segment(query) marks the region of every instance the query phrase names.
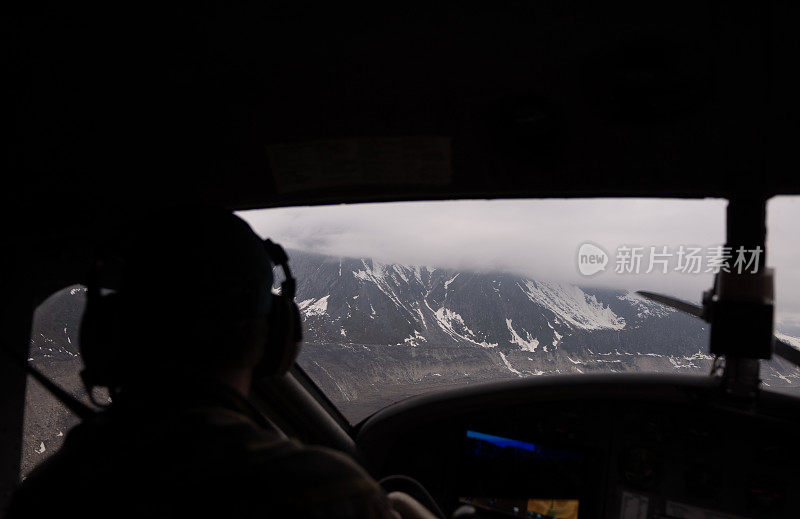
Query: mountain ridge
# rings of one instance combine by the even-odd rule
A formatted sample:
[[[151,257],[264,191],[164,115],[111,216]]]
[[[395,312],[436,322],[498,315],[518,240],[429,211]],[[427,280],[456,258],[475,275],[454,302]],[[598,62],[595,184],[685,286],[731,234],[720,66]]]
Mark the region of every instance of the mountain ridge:
[[[708,324],[627,291],[548,282],[505,273],[488,273],[381,262],[366,258],[346,258],[292,250],[290,254],[298,283],[297,301],[303,317],[305,342],[299,363],[353,422],[398,399],[423,392],[490,380],[557,374],[603,372],[635,372],[708,374],[712,358],[708,353]],[[765,386],[798,384],[799,370],[776,359],[763,368]]]

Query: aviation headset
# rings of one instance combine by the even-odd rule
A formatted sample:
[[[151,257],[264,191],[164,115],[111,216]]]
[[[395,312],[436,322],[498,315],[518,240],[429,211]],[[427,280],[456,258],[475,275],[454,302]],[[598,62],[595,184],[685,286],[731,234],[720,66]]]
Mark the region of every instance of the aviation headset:
[[[113,394],[117,391],[124,376],[126,353],[121,340],[121,294],[107,285],[118,285],[107,280],[121,277],[123,269],[119,257],[100,256],[95,262],[88,279],[87,299],[80,330],[80,348],[85,368],[80,374],[90,396],[94,387],[107,387]],[[268,313],[268,337],[262,358],[254,370],[254,377],[281,376],[287,372],[298,355],[302,336],[300,313],[295,301],[296,283],[288,264],[288,257],[283,247],[266,238],[263,243],[271,268],[280,267],[284,275],[279,295],[271,291],[271,287],[264,287],[267,297],[271,298]]]

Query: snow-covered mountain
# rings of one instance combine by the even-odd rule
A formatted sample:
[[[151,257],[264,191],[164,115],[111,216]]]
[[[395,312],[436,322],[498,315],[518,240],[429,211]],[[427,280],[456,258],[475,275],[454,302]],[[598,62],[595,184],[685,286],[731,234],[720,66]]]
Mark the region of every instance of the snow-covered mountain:
[[[571,336],[582,337],[591,332],[625,332],[666,320],[682,330],[676,343],[674,335],[667,344],[651,342],[643,347],[649,350],[667,345],[670,353],[683,350],[692,351],[704,338],[704,324],[627,292],[583,289],[576,286],[537,281],[505,274],[485,274],[445,270],[426,267],[385,264],[369,259],[348,259],[294,252],[291,259],[298,279],[298,304],[303,314],[309,343],[332,343],[382,345],[478,346],[503,350],[512,345],[530,353],[555,351],[561,343],[575,345],[586,341],[569,340]]]
[[[432,389],[490,380],[552,374],[603,372],[636,372],[707,373],[710,367],[707,324],[626,291],[587,288],[530,279],[508,274],[480,273],[385,263],[366,258],[340,258],[291,250],[291,263],[298,281],[298,303],[304,318],[305,344],[299,363],[351,419],[358,419],[387,403]],[[797,368],[774,360],[763,368],[765,386],[795,386],[800,378]]]

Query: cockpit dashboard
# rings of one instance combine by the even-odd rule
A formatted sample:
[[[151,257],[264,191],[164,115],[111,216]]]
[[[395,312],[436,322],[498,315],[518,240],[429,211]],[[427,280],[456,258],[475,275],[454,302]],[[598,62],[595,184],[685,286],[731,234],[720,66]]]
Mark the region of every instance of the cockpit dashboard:
[[[477,517],[591,518],[649,519],[653,518],[706,519],[797,517],[800,505],[800,451],[796,447],[800,423],[800,401],[784,395],[761,391],[754,399],[741,399],[726,394],[713,377],[609,376],[524,380],[517,384],[486,385],[412,399],[379,413],[361,425],[357,440],[377,475],[404,474],[419,480],[448,514],[466,504],[475,508]]]

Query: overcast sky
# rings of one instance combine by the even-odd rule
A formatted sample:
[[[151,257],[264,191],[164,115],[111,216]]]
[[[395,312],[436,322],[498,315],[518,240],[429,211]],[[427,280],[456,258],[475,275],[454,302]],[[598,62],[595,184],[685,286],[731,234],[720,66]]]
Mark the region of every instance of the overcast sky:
[[[669,273],[663,275],[658,268],[646,275],[650,248],[667,246],[673,255],[680,246],[705,248],[722,245],[724,241],[725,200],[606,199],[548,200],[516,200],[415,202],[284,208],[239,212],[258,233],[292,248],[347,257],[370,257],[381,261],[446,268],[517,273],[537,279],[616,288],[657,290],[690,300],[699,300],[700,292],[712,284],[712,274],[689,274],[674,271],[678,256],[669,257]],[[777,267],[778,320],[786,329],[793,323],[800,326],[800,197],[783,197],[771,201],[768,212],[768,264]],[[600,246],[610,257],[606,270],[589,277],[580,274],[577,265],[578,248],[586,241]],[[640,275],[620,274],[615,271],[619,246],[644,246]]]

